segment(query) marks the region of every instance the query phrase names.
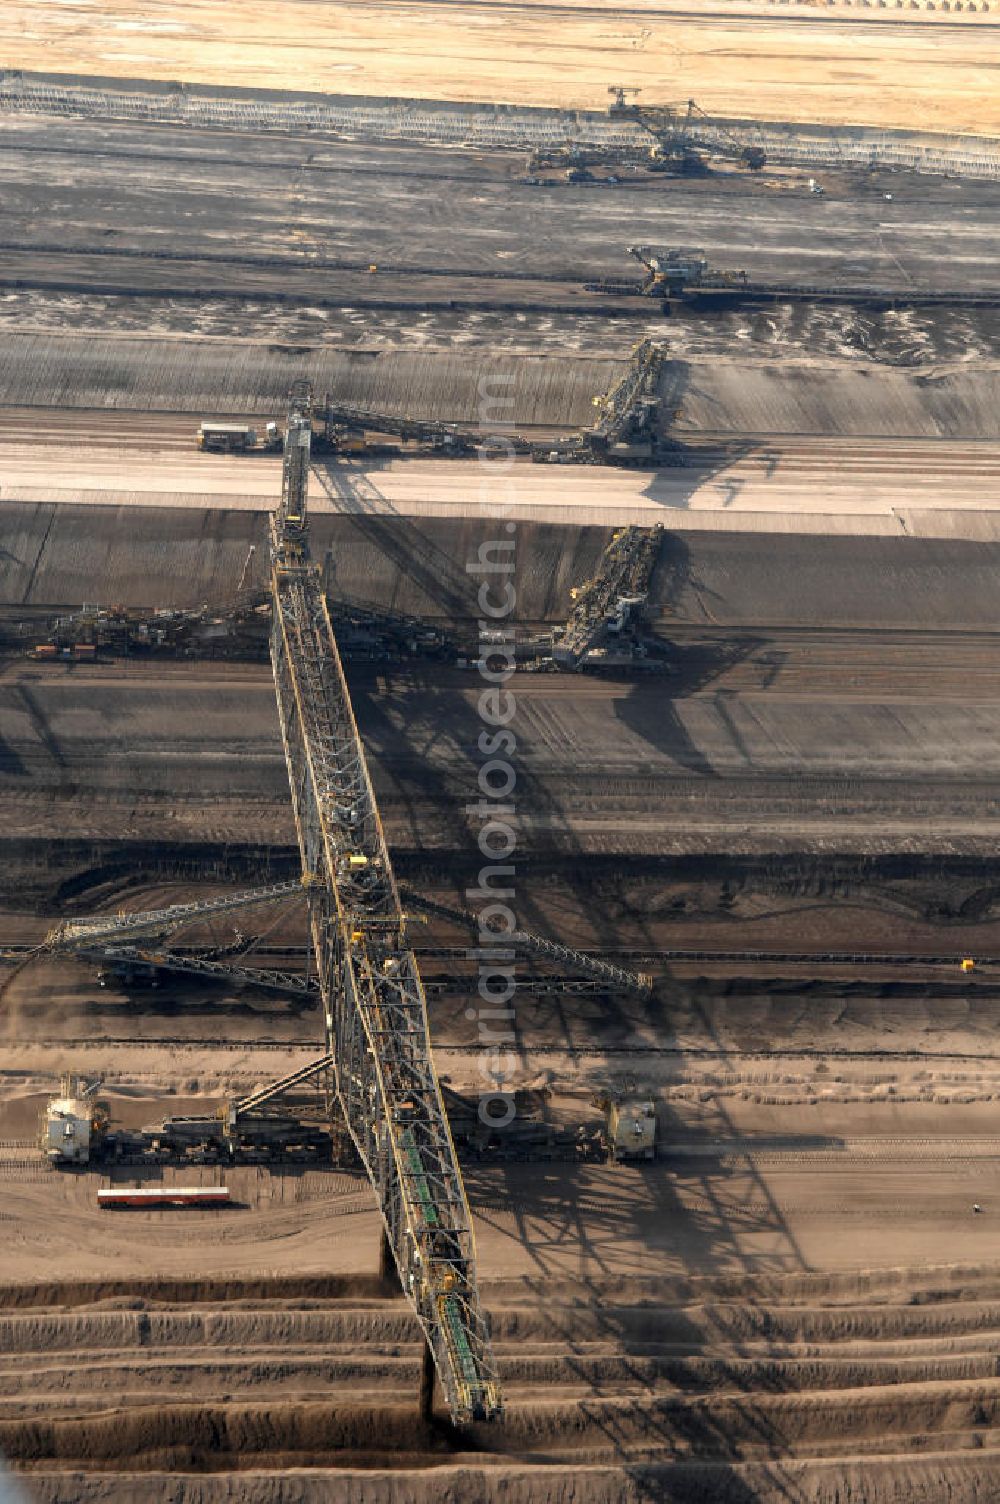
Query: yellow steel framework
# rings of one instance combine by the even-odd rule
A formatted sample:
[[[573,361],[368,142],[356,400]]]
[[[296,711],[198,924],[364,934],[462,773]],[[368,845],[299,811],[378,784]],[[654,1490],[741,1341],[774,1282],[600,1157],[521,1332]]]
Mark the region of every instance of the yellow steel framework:
[[[306,511],[311,423],[309,392],[294,391],[286,436],[281,503],[271,521],[272,661],[329,1053],[334,1063],[336,1088],[346,1123],[377,1194],[389,1242],[402,1283],[427,1339],[451,1414],[456,1420],[489,1419],[499,1414],[500,1396],[488,1331],[478,1298],[471,1217],[431,1055],[425,996],[414,955],[406,943],[404,917],[318,571],[309,558]]]

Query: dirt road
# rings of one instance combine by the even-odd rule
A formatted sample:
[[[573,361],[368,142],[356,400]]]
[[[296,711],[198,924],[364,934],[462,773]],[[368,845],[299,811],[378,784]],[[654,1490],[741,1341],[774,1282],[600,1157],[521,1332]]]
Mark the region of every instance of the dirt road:
[[[312,513],[392,517],[498,517],[605,525],[664,521],[672,528],[709,526],[778,532],[792,525],[813,531],[962,536],[973,513],[976,537],[1000,528],[1000,444],[876,438],[841,440],[776,436],[713,449],[702,443],[688,466],[655,471],[518,463],[501,480],[491,480],[478,461],[315,459],[310,502]],[[218,456],[196,451],[193,420],[116,413],[43,415],[8,413],[0,417],[0,499],[10,501],[264,512],[272,509],[281,487],[279,456]]]

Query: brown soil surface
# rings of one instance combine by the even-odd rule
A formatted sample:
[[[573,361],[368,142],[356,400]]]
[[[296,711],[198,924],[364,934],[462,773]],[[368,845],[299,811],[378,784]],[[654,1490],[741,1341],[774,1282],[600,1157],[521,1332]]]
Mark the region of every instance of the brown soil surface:
[[[1000,1050],[996,593],[996,312],[962,302],[993,279],[996,185],[829,172],[816,196],[795,173],[530,185],[514,156],[15,116],[1,152],[4,514],[0,584],[9,652],[0,668],[0,1037],[0,1450],[40,1504],[788,1504],[971,1504],[1000,1496]],[[587,990],[533,958],[523,966],[512,1049],[523,1139],[485,1145],[456,1127],[506,1404],[494,1427],[417,1419],[419,1332],[406,1302],[375,1275],[381,1225],[370,1186],[346,1164],[130,1164],[56,1173],[37,1147],[38,1119],[63,1070],[94,1076],[122,1129],[208,1112],[315,1059],[323,1033],[316,1002],[243,984],[165,977],[156,989],[98,976],[96,962],[22,958],[56,918],[166,903],[298,869],[270,672],[263,662],[28,663],[30,631],[80,601],[198,606],[230,600],[253,543],[261,567],[277,464],[204,459],[191,446],[196,414],[278,416],[293,375],[371,405],[472,422],[483,375],[508,360],[522,423],[540,432],[583,423],[645,326],[668,337],[671,420],[699,450],[699,467],[655,474],[521,467],[517,622],[526,634],[561,621],[619,519],[670,523],[650,592],[652,625],[671,643],[670,673],[651,679],[519,676],[517,909],[524,927],[653,974],[650,993]],[[13,2],[0,15],[0,43],[22,68],[246,86],[604,107],[609,82],[735,115],[997,133],[997,12],[668,0],[213,3]],[[477,614],[466,565],[493,524],[464,496],[476,465],[316,465],[313,546],[335,595],[471,633]],[[477,677],[467,666],[353,665],[349,679],[399,878],[427,895],[460,905],[482,865],[466,804],[476,785]],[[623,245],[637,239],[704,246],[714,265],[854,287],[843,303],[645,313],[617,303],[586,317],[585,281],[629,273]],[[483,1063],[466,932],[436,919],[411,926],[426,981],[436,1063],[459,1114],[474,1114]],[[591,1151],[608,1095],[643,1096],[657,1106],[658,1157],[614,1165]],[[227,1210],[101,1211],[98,1187],[227,1184]],[[257,912],[261,964],[300,966],[306,937],[301,912]],[[858,289],[886,279],[943,293],[941,308],[867,307]],[[231,915],[185,938],[221,948],[236,939]]]
[[[415,1333],[399,1302],[330,1291],[321,1283],[292,1297],[277,1284],[263,1302],[254,1289],[233,1284],[222,1307],[218,1291],[134,1283],[118,1295],[86,1284],[39,1292],[35,1304],[0,1318],[6,1355],[0,1367],[0,1439],[38,1500],[140,1500],[168,1496],[178,1504],[211,1504],[234,1496],[255,1501],[490,1499],[625,1504],[651,1499],[831,1503],[849,1486],[870,1504],[902,1499],[970,1501],[990,1496],[998,1475],[996,1378],[997,1276],[980,1266],[878,1276],[698,1279],[682,1284],[657,1279],[552,1282],[545,1291],[528,1281],[489,1281],[485,1291],[508,1398],[502,1424],[456,1431],[440,1418],[421,1424],[407,1401],[419,1366]],[[73,1381],[86,1362],[86,1393]]]
[[[677,102],[693,94],[702,106],[728,115],[990,133],[1000,129],[1000,108],[988,61],[996,46],[995,17],[963,16],[961,24],[940,25],[941,16],[872,19],[812,12],[778,16],[768,7],[719,7],[640,5],[421,3],[312,4],[307,0],[287,0],[277,27],[274,8],[257,0],[155,0],[138,15],[129,0],[100,0],[41,7],[15,0],[0,17],[0,46],[25,69],[328,92],[604,108],[609,82],[642,86],[650,103]]]
[[[998,737],[994,640],[990,632],[928,634],[774,632],[705,631],[676,652],[674,672],[638,681],[528,674],[516,681],[519,850],[522,860],[655,859],[691,852],[761,852],[841,851],[991,852]],[[0,682],[5,744],[0,780],[7,858],[4,886],[39,891],[45,873],[95,864],[99,842],[115,860],[222,860],[234,844],[267,860],[266,846],[280,845],[286,857],[294,837],[269,669],[247,664],[167,664],[133,659],[92,666],[6,661]],[[398,855],[475,864],[478,825],[463,807],[476,790],[477,680],[471,669],[436,667],[372,669],[359,664],[350,678],[390,841]],[[693,596],[714,613],[721,607],[700,578]],[[532,903],[538,878],[525,878]]]

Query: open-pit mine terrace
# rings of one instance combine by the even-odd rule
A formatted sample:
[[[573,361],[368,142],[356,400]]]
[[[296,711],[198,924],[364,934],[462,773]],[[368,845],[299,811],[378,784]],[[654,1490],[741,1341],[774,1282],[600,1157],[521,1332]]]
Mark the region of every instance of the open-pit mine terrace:
[[[0,851],[0,1243],[0,1448],[41,1504],[355,1504],[503,1498],[506,1504],[845,1504],[980,1504],[1000,1488],[998,1002],[1000,995],[1000,812],[998,182],[895,171],[799,168],[676,179],[629,169],[589,184],[529,171],[522,151],[123,120],[35,116],[13,103],[0,118]],[[232,1210],[108,1214],[94,1193],[135,1170],[55,1175],[36,1151],[38,1115],[63,1069],[100,1075],[116,1121],[134,1130],[166,1114],[202,1113],[308,1062],[322,1045],[321,1009],[309,995],[169,974],[155,990],[34,949],[55,919],[177,902],[299,871],[271,674],[264,661],[130,657],[83,663],[29,659],[53,616],[82,605],[227,610],[240,584],[266,585],[267,515],[280,491],[276,457],[199,454],[201,419],[281,420],[292,381],[377,413],[476,427],[484,382],[504,383],[511,428],[541,442],[584,427],[644,336],[663,342],[659,436],[681,446],[682,465],[643,470],[526,463],[512,466],[518,632],[551,634],[622,522],[665,527],[646,607],[668,663],[658,676],[516,675],[517,910],[527,929],[654,977],[651,993],[628,998],[526,968],[514,1023],[515,1082],[542,1137],[533,1161],[469,1149],[463,1166],[507,1408],[493,1429],[415,1418],[420,1336],[403,1300],[376,1277],[379,1220],[367,1184],[347,1165],[239,1164],[225,1170]],[[712,16],[660,0],[632,7],[355,5],[336,36],[337,84],[415,93],[404,42],[418,33],[450,93],[458,70],[505,98],[603,106],[610,35],[653,97],[667,69],[708,104],[790,120],[859,119],[949,131],[972,116],[995,130],[988,58],[997,14],[715,3]],[[468,564],[497,526],[478,460],[326,455],[316,451],[310,482],[312,550],[335,602],[424,619],[459,646],[451,662],[346,662],[350,688],[399,880],[453,909],[477,879],[478,676],[468,662],[479,616]],[[232,0],[221,40],[205,5],[160,4],[141,22],[98,4],[8,10],[23,66],[103,67],[98,21],[131,39],[137,71],[162,50],[166,78],[216,77],[221,46],[251,84],[329,86],[330,31],[346,8],[297,4],[276,35],[273,8]],[[436,1062],[451,1089],[474,1100],[482,1078],[467,931],[435,913],[409,926],[426,980]],[[626,245],[698,246],[713,268],[835,296],[656,302],[598,285],[636,276]],[[651,1096],[659,1117],[660,1157],[617,1167],[550,1146],[594,1133],[607,1092]],[[276,910],[256,920],[264,963],[304,966],[305,923]],[[158,1176],[216,1185],[221,1167],[195,1163]],[[234,946],[234,925],[220,922],[200,943]]]
[[[525,521],[616,526],[660,522],[682,529],[699,527],[994,538],[1000,525],[1000,442],[863,437],[743,436],[698,434],[681,467],[658,472],[517,463],[510,485],[490,484],[476,460],[315,458],[311,508],[314,515],[487,518],[501,515]],[[187,417],[98,412],[59,413],[0,410],[0,494],[11,518],[32,503],[48,510],[59,505],[138,508],[183,508],[202,515],[211,510],[269,512],[280,484],[281,456],[222,456],[196,452],[193,421]]]

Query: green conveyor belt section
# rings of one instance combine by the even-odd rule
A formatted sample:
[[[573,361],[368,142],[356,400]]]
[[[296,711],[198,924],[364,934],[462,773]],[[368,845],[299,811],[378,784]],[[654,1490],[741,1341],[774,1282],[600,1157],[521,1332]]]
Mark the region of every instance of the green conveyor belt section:
[[[422,1210],[427,1227],[435,1228],[439,1226],[439,1217],[411,1130],[407,1129],[402,1134],[402,1142],[406,1163],[410,1173],[417,1199]]]
[[[468,1341],[465,1327],[457,1300],[454,1296],[445,1296],[441,1303],[441,1307],[449,1340],[456,1358],[458,1367],[465,1382],[475,1391],[479,1388],[479,1373]]]

